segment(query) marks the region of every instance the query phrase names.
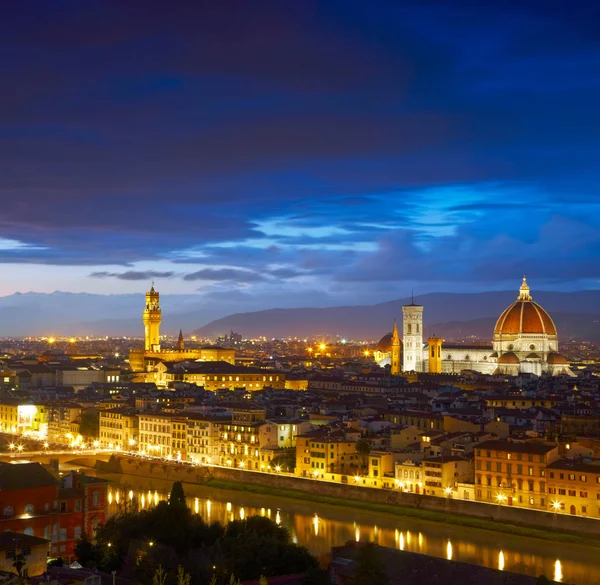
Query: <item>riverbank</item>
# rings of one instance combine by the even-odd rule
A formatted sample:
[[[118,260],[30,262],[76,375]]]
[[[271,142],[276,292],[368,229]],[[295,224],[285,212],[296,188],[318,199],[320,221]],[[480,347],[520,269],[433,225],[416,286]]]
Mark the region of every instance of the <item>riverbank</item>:
[[[422,496],[417,494],[352,485],[345,485],[280,474],[270,474],[218,467],[181,467],[129,458],[121,456],[112,456],[108,463],[98,462],[98,469],[104,468],[106,472],[123,473],[188,483],[259,494],[288,497],[300,501],[306,501],[341,506],[454,525],[560,542],[600,546],[600,521],[584,517],[550,513],[508,506],[497,506],[468,500]]]
[[[221,479],[212,479],[205,482],[206,487],[281,497],[313,502],[328,505],[356,508],[367,511],[379,512],[402,517],[409,517],[436,523],[443,523],[514,535],[575,544],[584,544],[588,546],[600,547],[600,541],[592,540],[587,537],[575,534],[558,532],[504,523],[454,514],[373,502],[327,496],[296,490],[276,488]]]

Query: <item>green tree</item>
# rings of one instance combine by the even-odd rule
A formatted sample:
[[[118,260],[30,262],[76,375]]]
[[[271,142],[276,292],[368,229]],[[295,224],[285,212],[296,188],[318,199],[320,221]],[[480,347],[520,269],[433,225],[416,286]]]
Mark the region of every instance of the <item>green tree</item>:
[[[184,489],[183,490],[182,482],[178,481],[173,483],[168,502],[170,507],[174,507],[187,508],[187,506]]]
[[[97,412],[92,411],[88,410],[81,415],[79,433],[84,437],[92,438],[93,439],[97,439],[99,434],[99,416]]]
[[[191,579],[191,575],[185,571],[183,567],[180,564],[177,569],[177,585],[190,585]]]
[[[351,585],[388,585],[389,579],[378,546],[371,542],[365,544],[360,548],[356,558],[356,567],[351,580]]]
[[[163,569],[162,565],[159,565],[154,574],[152,580],[152,585],[165,585],[167,577],[167,572]]]

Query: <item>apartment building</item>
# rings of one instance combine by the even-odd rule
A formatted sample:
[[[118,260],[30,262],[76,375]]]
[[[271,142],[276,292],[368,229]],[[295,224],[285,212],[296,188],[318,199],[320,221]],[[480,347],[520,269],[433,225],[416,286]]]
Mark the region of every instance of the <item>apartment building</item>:
[[[325,474],[361,475],[368,473],[368,469],[362,466],[364,458],[356,452],[356,441],[350,441],[343,437],[328,436],[316,434],[312,435],[297,436],[296,443],[296,475],[304,477],[325,478]]]
[[[169,414],[153,413],[138,413],[139,443],[139,450],[152,455],[164,457],[170,457],[173,455],[172,448],[173,435],[171,418],[173,416]]]
[[[423,483],[423,494],[440,497],[449,495],[455,491],[459,482],[471,482],[473,478],[473,464],[472,460],[463,458],[458,456],[439,456],[424,458],[421,463]]]
[[[134,408],[128,407],[122,407],[99,411],[99,436],[98,438],[101,448],[112,448],[122,450],[132,450],[137,449],[139,437],[138,434],[138,417]]]
[[[288,449],[296,447],[296,437],[307,432],[312,428],[311,422],[304,420],[285,418],[271,418],[265,420],[263,425],[260,428],[260,443],[261,447],[271,449]]]
[[[67,439],[67,435],[72,434],[72,423],[77,421],[81,415],[82,409],[80,405],[72,403],[51,404],[48,405],[48,440],[52,442],[64,443]]]
[[[560,459],[547,466],[548,510],[560,513],[596,518],[600,518],[600,460],[588,458],[571,460]]]
[[[475,463],[475,500],[493,503],[523,506],[533,509],[546,510],[548,503],[547,478],[547,466],[559,458],[559,447],[553,443],[529,442],[516,442],[505,440],[493,440],[480,443],[474,451]]]

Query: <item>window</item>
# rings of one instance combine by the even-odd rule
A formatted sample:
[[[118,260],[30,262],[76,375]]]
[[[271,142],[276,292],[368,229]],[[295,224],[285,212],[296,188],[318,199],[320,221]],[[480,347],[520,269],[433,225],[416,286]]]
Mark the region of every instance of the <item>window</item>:
[[[97,507],[99,506],[100,502],[100,492],[97,490],[95,490],[92,494],[92,506]]]
[[[33,514],[34,512],[34,506],[31,504],[26,504],[24,508],[24,513],[27,514]]]
[[[77,512],[81,512],[81,500],[76,500],[74,504],[74,511]]]
[[[533,476],[534,474],[534,468],[530,466],[529,466],[528,470],[528,474],[529,476]]]
[[[12,516],[14,512],[13,513],[13,508],[10,506],[5,506],[3,510],[3,515],[6,516]]]
[[[77,539],[81,539],[82,533],[82,527],[80,526],[76,526],[74,529],[74,537],[77,541]]]
[[[530,496],[529,500],[529,504],[532,505],[534,505],[534,497],[532,496]]]
[[[580,493],[580,497],[582,498],[586,498],[588,497],[588,493],[585,491],[581,491]]]
[[[32,527],[28,527],[24,529],[24,534],[31,536],[34,536],[34,531]],[[24,552],[23,554],[25,554]]]
[[[587,477],[585,475],[581,475],[580,478],[579,478],[581,482],[585,482],[587,481]]]

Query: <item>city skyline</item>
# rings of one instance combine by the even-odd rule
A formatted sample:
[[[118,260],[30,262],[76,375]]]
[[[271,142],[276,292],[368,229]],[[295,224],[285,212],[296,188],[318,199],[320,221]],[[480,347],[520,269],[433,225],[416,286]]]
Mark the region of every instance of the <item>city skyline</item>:
[[[594,25],[600,15],[592,2],[581,2],[576,9],[549,2],[541,13],[532,2],[480,7],[472,3],[296,3],[292,5],[224,2],[210,8],[184,3],[175,11],[161,3],[87,4],[62,1],[8,6],[0,28],[5,80],[12,90],[0,96],[1,175],[0,258],[10,276],[0,283],[0,296],[28,290],[142,294],[155,279],[164,294],[199,293],[217,313],[278,307],[368,304],[424,293],[511,290],[524,273],[538,290],[600,289],[597,134],[600,85],[593,73],[600,64],[600,47]]]

